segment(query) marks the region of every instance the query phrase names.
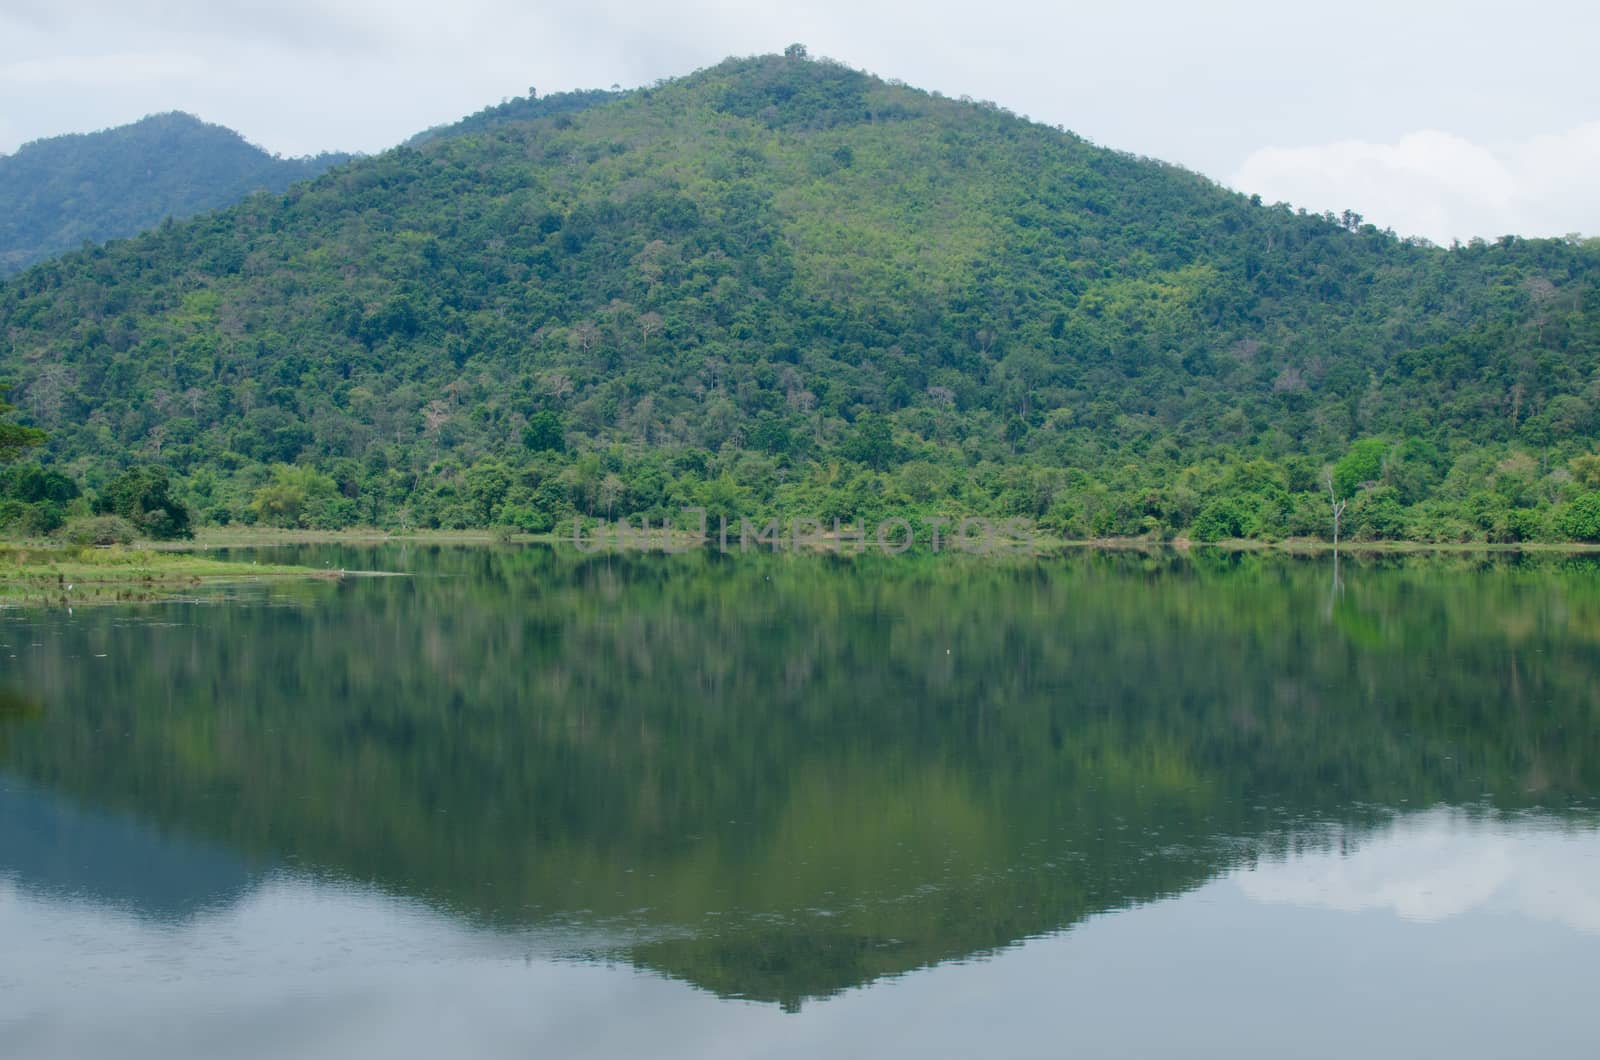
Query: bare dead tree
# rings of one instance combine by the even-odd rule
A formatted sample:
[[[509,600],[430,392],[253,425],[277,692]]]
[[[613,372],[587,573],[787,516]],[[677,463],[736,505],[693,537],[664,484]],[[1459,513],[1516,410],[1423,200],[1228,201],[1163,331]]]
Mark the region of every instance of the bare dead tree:
[[[651,311],[639,316],[638,325],[641,335],[641,354],[648,356],[648,340],[651,334],[661,329],[664,325],[664,319],[661,314]]]
[[[570,335],[573,342],[586,357],[600,336],[600,330],[593,322],[585,320],[580,322],[571,329]]]
[[[574,385],[570,377],[562,371],[550,371],[540,374],[539,383],[544,390],[558,401],[562,401],[573,393]]]
[[[1331,510],[1333,522],[1333,542],[1336,556],[1339,540],[1341,523],[1348,501],[1337,497],[1334,482],[1332,469],[1327,467],[1324,471],[1325,484],[1329,493]]]
[[[58,362],[45,365],[35,378],[26,388],[25,392],[33,408],[35,418],[39,423],[52,424],[59,422],[67,395],[75,383],[75,374],[70,367]]]

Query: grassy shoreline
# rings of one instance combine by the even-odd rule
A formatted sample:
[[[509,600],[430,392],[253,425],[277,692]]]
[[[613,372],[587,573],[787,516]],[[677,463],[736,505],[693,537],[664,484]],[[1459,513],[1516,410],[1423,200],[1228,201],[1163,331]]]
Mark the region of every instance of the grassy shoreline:
[[[78,605],[160,599],[187,589],[265,579],[339,580],[345,573],[290,565],[231,562],[201,556],[148,549],[100,548],[71,549],[37,544],[0,544],[0,606],[27,604]]]
[[[148,544],[142,547],[165,552],[193,552],[227,548],[249,548],[319,544],[346,544],[351,545],[401,543],[478,545],[487,544],[571,544],[571,533],[509,534],[492,530],[430,530],[390,531],[374,528],[353,528],[328,531],[249,527],[202,528],[192,540]],[[1335,550],[1332,542],[1307,537],[1278,540],[1230,539],[1213,542],[1197,542],[1186,539],[1122,538],[1066,539],[1039,533],[1033,540],[1041,553],[1059,550],[1106,550],[1185,551],[1207,549],[1234,552],[1274,551],[1292,554],[1327,554]],[[1336,546],[1341,553],[1468,553],[1479,552],[1600,553],[1600,543],[1554,542],[1497,543],[1479,542],[1343,541]],[[685,546],[692,542],[686,534],[680,539]],[[703,543],[714,546],[714,536]],[[730,534],[730,547],[737,547]],[[768,545],[759,551],[772,551]]]
[[[213,528],[188,541],[144,543],[135,548],[68,548],[45,542],[0,543],[0,607],[27,605],[71,606],[166,599],[197,588],[272,579],[330,581],[382,572],[336,570],[208,557],[201,553],[213,550],[325,544],[372,545],[391,543],[473,546],[535,544],[572,547],[569,534],[507,535],[493,531],[425,530],[394,533],[365,527],[328,532],[255,528]],[[1276,553],[1293,556],[1327,555],[1335,551],[1332,542],[1293,538],[1281,541],[1229,540],[1210,543],[1142,538],[1061,539],[1040,535],[1033,543],[1003,542],[995,555],[1045,557],[1075,551]],[[1346,555],[1421,554],[1600,554],[1600,544],[1375,541],[1339,543],[1339,552]],[[832,551],[831,542],[817,541],[811,551]],[[695,546],[686,534],[676,543],[687,551]],[[751,551],[772,552],[770,544]],[[603,551],[618,552],[614,545]]]
[[[1485,553],[1600,553],[1600,544],[1577,542],[1530,542],[1508,543],[1471,542],[1340,541],[1336,549],[1341,553]],[[1294,554],[1326,554],[1335,551],[1334,543],[1315,539],[1288,539],[1272,542],[1238,539],[1205,544],[1184,542],[1162,542],[1166,547],[1189,548],[1221,548],[1231,551],[1279,551]]]

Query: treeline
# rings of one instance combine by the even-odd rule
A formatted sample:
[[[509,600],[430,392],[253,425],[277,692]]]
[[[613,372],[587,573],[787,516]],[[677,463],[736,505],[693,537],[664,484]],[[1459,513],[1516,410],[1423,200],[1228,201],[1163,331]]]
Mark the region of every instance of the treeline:
[[[285,194],[46,263],[0,287],[0,362],[27,422],[52,434],[41,462],[94,494],[129,466],[163,466],[196,523],[550,528],[568,517],[664,516],[690,504],[739,514],[853,518],[891,510],[1026,516],[1065,536],[1281,537],[1331,532],[1323,469],[1364,451],[1378,463],[1348,485],[1347,530],[1356,537],[1510,541],[1590,539],[1596,504],[1590,463],[1600,422],[1600,244],[1509,238],[1446,249],[1395,238],[1354,216],[1310,215],[1237,196],[1188,171],[1102,149],[988,106],[945,99],[797,55],[736,61],[646,90],[512,101],[384,155],[340,167]]]
[[[549,450],[466,465],[439,464],[424,476],[388,464],[381,449],[362,462],[339,457],[319,467],[278,463],[225,476],[203,469],[175,483],[160,466],[140,465],[87,486],[35,462],[0,469],[0,526],[25,537],[51,534],[76,517],[115,513],[145,537],[185,536],[193,525],[257,525],[294,528],[504,528],[539,534],[603,520],[694,528],[698,517],[684,510],[703,509],[712,528],[720,521],[809,519],[870,527],[892,517],[1020,519],[1052,535],[1075,540],[1115,537],[1189,540],[1328,538],[1333,530],[1332,501],[1345,500],[1340,529],[1344,540],[1446,542],[1600,542],[1600,456],[1591,454],[1554,464],[1524,451],[1471,450],[1451,462],[1426,442],[1368,439],[1326,468],[1308,459],[1178,464],[1128,464],[1108,480],[1076,468],[987,463],[971,468],[938,462],[936,453],[913,453],[883,470],[841,458],[800,464],[760,454],[610,450],[575,454]]]
[[[74,529],[91,534],[84,544],[110,544],[135,538],[172,539],[191,536],[191,518],[187,506],[172,494],[170,478],[163,468],[147,466],[131,468],[110,479],[102,489],[88,494],[75,481],[55,471],[31,464],[0,468],[0,525],[18,536],[40,537]],[[110,523],[94,517],[110,517]]]

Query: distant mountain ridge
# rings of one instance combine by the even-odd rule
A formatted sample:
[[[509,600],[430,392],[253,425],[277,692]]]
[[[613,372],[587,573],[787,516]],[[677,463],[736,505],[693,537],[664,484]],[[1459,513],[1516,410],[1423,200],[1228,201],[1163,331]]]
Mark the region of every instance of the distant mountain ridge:
[[[620,89],[604,90],[600,89],[568,91],[542,96],[530,89],[530,95],[503,100],[500,104],[487,106],[475,113],[457,121],[431,127],[409,138],[404,145],[410,147],[419,147],[443,137],[484,132],[509,125],[547,118],[570,117],[588,109],[620,98],[629,93]]]
[[[312,177],[354,156],[338,152],[290,160],[273,156],[234,131],[182,112],[169,112],[99,132],[58,136],[26,143],[13,154],[0,157],[0,278],[17,272],[31,264],[88,243],[133,236],[170,218],[181,219],[231,204],[256,191],[281,192],[293,182]]]

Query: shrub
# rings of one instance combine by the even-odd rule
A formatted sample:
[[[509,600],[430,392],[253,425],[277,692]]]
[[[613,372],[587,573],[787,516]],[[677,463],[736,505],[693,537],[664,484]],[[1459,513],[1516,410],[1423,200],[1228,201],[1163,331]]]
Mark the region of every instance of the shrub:
[[[17,536],[28,538],[40,537],[50,533],[62,524],[63,516],[60,505],[50,501],[30,503],[12,498],[0,499],[0,527]]]
[[[1563,536],[1573,540],[1589,542],[1600,542],[1600,491],[1593,491],[1580,496],[1563,509],[1557,519],[1557,528]]]
[[[136,536],[135,528],[126,520],[118,516],[107,515],[74,518],[56,531],[55,536],[69,546],[82,547],[120,545],[132,544]]]
[[[332,503],[338,500],[336,481],[311,467],[280,464],[273,467],[271,480],[255,492],[250,503],[250,510],[258,521],[268,525],[293,528],[310,525],[320,528],[334,528],[345,525],[355,517],[353,503],[346,512]]]
[[[1241,536],[1244,521],[1238,508],[1237,502],[1232,498],[1222,498],[1206,502],[1191,528],[1191,535],[1198,541],[1214,541]]]
[[[1352,538],[1400,540],[1406,536],[1407,524],[1405,512],[1399,501],[1397,492],[1393,487],[1381,486],[1375,489],[1363,490],[1356,495],[1346,516],[1346,528]]]
[[[1332,472],[1337,495],[1343,498],[1353,497],[1364,484],[1380,480],[1383,476],[1385,458],[1390,448],[1389,443],[1382,439],[1364,439],[1353,444],[1347,454],[1336,463]]]
[[[98,499],[95,507],[98,514],[119,516],[134,526],[138,532],[152,538],[167,539],[191,536],[189,511],[170,494],[171,484],[166,470],[158,467],[135,467],[124,472],[111,481]]]
[[[531,507],[518,505],[507,505],[501,512],[501,518],[504,523],[520,532],[533,533],[547,533],[555,528],[556,520],[549,512]]]

